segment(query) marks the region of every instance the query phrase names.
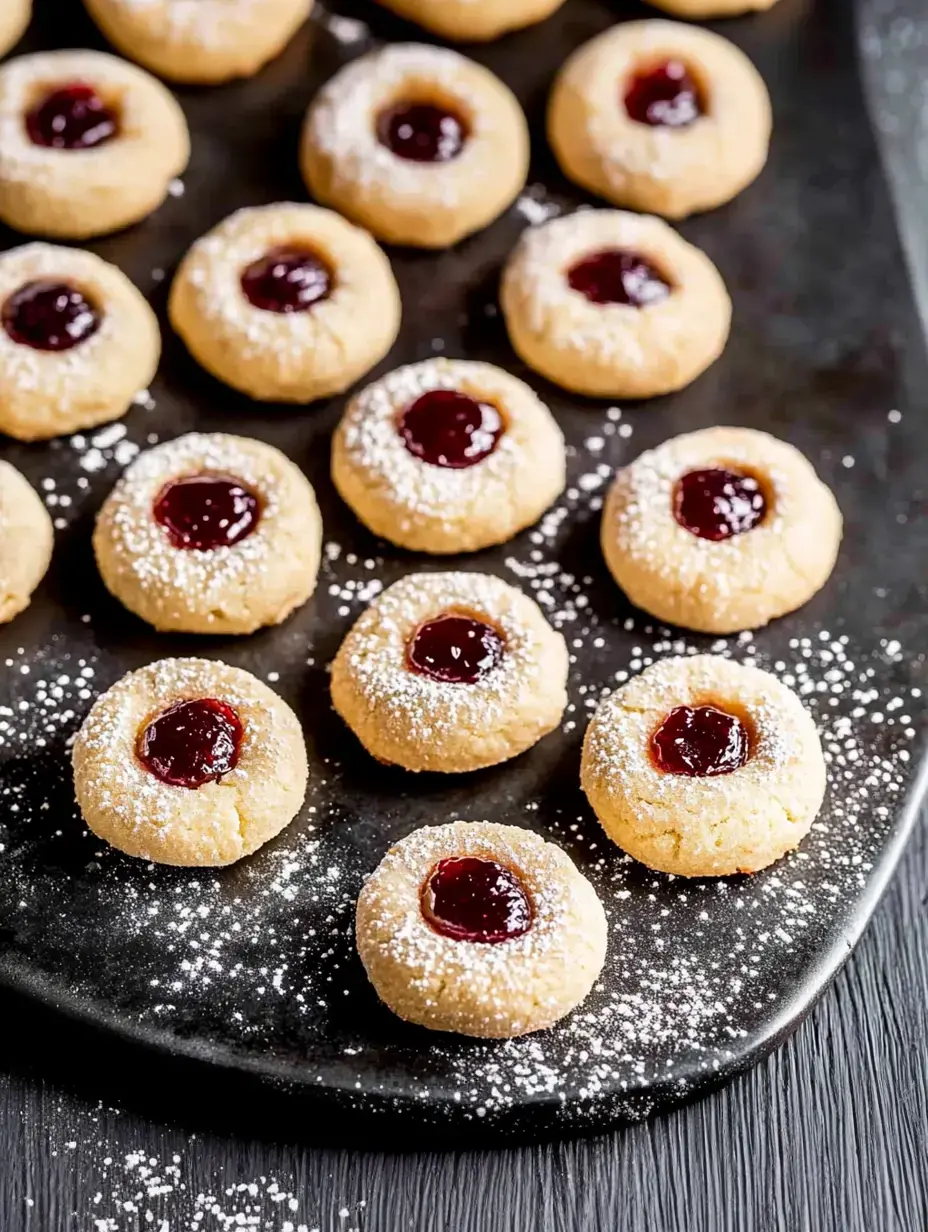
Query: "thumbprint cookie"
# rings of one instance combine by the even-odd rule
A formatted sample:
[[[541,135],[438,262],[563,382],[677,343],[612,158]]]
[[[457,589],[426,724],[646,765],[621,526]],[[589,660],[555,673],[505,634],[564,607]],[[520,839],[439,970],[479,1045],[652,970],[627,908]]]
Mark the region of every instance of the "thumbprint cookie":
[[[156,317],[144,297],[119,269],[87,251],[34,243],[0,254],[0,431],[28,442],[92,427],[123,416],[135,395],[148,386],[157,369],[162,344]]]
[[[790,444],[751,429],[718,427],[683,435],[647,452],[618,473],[605,502],[601,531],[602,549],[611,574],[633,603],[664,622],[703,632],[722,634],[759,627],[802,606],[824,586],[834,567],[842,535],[842,517],[835,498],[805,457]]]
[[[161,660],[123,677],[95,702],[77,735],[72,754],[75,791],[84,820],[92,832],[126,854],[146,860],[181,866],[218,866],[230,864],[254,852],[288,825],[303,803],[308,775],[306,750],[299,721],[288,705],[264,684],[246,671],[215,661],[187,658]]]
[[[529,141],[526,119],[512,92],[487,69],[449,49],[409,44],[386,47],[347,64],[319,93],[308,110],[302,138],[302,171],[311,195],[343,213],[387,243],[442,249],[485,227],[510,206],[524,186],[528,169]]]
[[[41,499],[22,474],[7,462],[0,460],[0,624],[11,620],[28,606],[33,592],[45,576],[51,559],[53,546],[53,529],[51,520]]]
[[[804,838],[821,806],[826,783],[825,763],[815,724],[797,696],[771,674],[711,654],[661,660],[602,701],[584,737],[581,784],[604,830],[626,853],[652,868],[682,876],[705,877],[758,871],[780,858]]]
[[[729,41],[707,30],[661,20],[623,22],[591,40],[569,58],[556,79],[548,111],[548,137],[564,173],[581,186],[615,204],[676,219],[726,203],[757,177],[766,162],[772,121],[770,100],[764,82],[748,58]]]
[[[552,1026],[584,1001],[602,970],[607,946],[607,922],[596,892],[563,851],[536,834],[515,826],[462,821],[417,830],[392,847],[363,887],[357,905],[356,938],[361,961],[378,996],[398,1017],[431,1029],[484,1038],[510,1038]]]
[[[718,358],[727,342],[731,319],[731,302],[719,272],[708,257],[656,217],[611,210],[584,210],[526,230],[506,264],[501,285],[501,303],[512,346],[524,361],[548,379],[569,390],[593,397],[646,398],[675,391],[689,384]]]
[[[32,0],[5,0],[0,9],[0,55],[6,54],[19,40],[24,33],[31,19],[32,11]]]
[[[369,529],[401,547],[438,554],[473,551],[508,540],[520,530],[536,521],[561,493],[565,482],[565,449],[562,434],[548,409],[524,383],[495,367],[481,362],[435,359],[397,369],[363,390],[349,404],[333,438],[332,475],[339,493]]]
[[[85,5],[101,31],[118,50],[156,74],[180,83],[213,84],[250,76],[281,51],[310,13],[313,0],[181,0],[85,0]]]
[[[536,603],[495,576],[477,573],[452,572],[409,575],[383,592],[358,619],[343,642],[331,667],[332,704],[371,755],[381,761],[415,771],[463,772],[496,764],[521,754],[558,725],[565,707],[568,657],[564,638],[548,624]]]
[[[67,50],[21,56],[0,67],[0,220],[15,229],[30,234],[78,239],[110,233],[146,218],[165,200],[170,182],[185,169],[191,148],[185,117],[172,95],[148,73],[115,57],[100,52]]]
[[[560,7],[564,0],[378,0],[383,6],[439,36],[452,41],[473,42],[484,42],[493,40],[508,32],[543,21]]]
[[[143,453],[126,471],[100,510],[93,539],[98,567],[107,589],[131,611],[161,631],[243,634],[281,622],[308,598],[315,586],[321,551],[321,521],[313,490],[301,471],[276,449],[259,441],[223,434],[190,434]]]
[[[342,392],[383,358],[395,341],[400,324],[400,297],[388,259],[368,234],[333,212],[310,205],[278,204],[239,210],[195,243],[183,260],[172,285],[169,308],[171,322],[196,360],[218,379],[258,400],[304,403]]]

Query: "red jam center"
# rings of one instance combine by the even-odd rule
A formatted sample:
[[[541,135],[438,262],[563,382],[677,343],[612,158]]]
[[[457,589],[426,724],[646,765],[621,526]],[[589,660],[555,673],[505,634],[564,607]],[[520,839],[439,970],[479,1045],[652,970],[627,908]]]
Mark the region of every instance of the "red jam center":
[[[107,106],[93,87],[83,83],[75,82],[53,90],[46,94],[25,116],[26,129],[31,142],[38,146],[66,150],[86,150],[102,145],[117,135],[119,127],[117,113]]]
[[[571,267],[567,274],[567,281],[572,289],[581,293],[594,304],[619,304],[642,307],[664,300],[669,295],[671,288],[651,263],[637,253],[625,250],[604,250],[586,257]]]
[[[407,646],[407,660],[411,670],[440,682],[474,684],[499,664],[504,650],[504,641],[499,632],[491,626],[470,616],[453,612],[447,612],[419,626]]]
[[[261,507],[259,497],[235,478],[202,473],[181,477],[166,484],[157,497],[153,509],[154,518],[166,531],[173,546],[180,549],[207,551],[236,544],[254,531],[260,519]]]
[[[461,469],[475,465],[494,451],[504,430],[502,417],[495,407],[454,390],[436,389],[424,393],[404,410],[398,422],[398,429],[407,451],[414,456],[432,465],[446,468]]]
[[[236,711],[227,703],[211,698],[176,703],[163,711],[148,723],[139,735],[137,749],[139,759],[154,776],[170,785],[194,789],[220,778],[234,769],[238,761],[243,737],[243,726]]]
[[[749,755],[749,741],[747,729],[740,719],[713,706],[706,705],[697,707],[679,706],[669,713],[652,737],[652,753],[658,768],[668,773],[693,777],[715,776],[730,773],[744,765]]]
[[[675,485],[673,496],[673,513],[678,524],[698,537],[712,541],[719,541],[747,532],[764,519],[767,509],[766,500],[757,478],[722,468],[706,468],[692,471],[682,476]]]
[[[532,903],[522,882],[516,873],[495,861],[474,857],[452,857],[440,861],[432,870],[421,890],[421,911],[429,926],[440,934],[456,940],[490,944],[497,944],[523,935],[531,928],[533,920]]]
[[[287,246],[280,246],[272,249],[245,269],[241,276],[242,289],[251,304],[260,309],[280,314],[290,314],[307,311],[331,295],[333,283],[333,271],[316,255],[308,250]]]
[[[460,116],[444,107],[428,103],[400,103],[381,112],[377,120],[377,135],[379,142],[400,158],[421,163],[442,163],[452,160],[460,154],[468,135],[466,124]]]
[[[100,326],[101,318],[97,311],[79,290],[64,283],[48,280],[35,280],[25,284],[5,301],[2,308],[2,324],[7,334],[14,342],[42,351],[61,352],[76,346],[94,334]]]
[[[627,113],[633,121],[655,127],[683,128],[694,122],[704,113],[699,89],[683,62],[671,59],[635,74],[626,92],[624,102]]]

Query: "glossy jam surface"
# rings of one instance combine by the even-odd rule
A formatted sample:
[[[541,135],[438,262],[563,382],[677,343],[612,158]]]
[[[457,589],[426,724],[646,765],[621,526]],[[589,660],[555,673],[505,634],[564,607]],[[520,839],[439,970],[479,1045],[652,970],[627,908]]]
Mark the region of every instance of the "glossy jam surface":
[[[379,142],[398,157],[406,160],[424,163],[444,163],[460,155],[468,135],[467,126],[463,118],[446,108],[431,103],[401,102],[381,112],[377,119],[377,135]]]
[[[142,764],[156,777],[166,784],[192,789],[217,780],[235,768],[239,758],[243,734],[243,726],[236,711],[227,703],[211,698],[178,702],[164,710],[147,724],[139,734],[137,752]]]
[[[568,270],[567,279],[569,286],[595,304],[620,304],[641,308],[661,301],[669,295],[671,288],[654,266],[638,253],[616,249],[600,251],[584,258]]]
[[[408,453],[432,465],[453,469],[462,469],[475,465],[494,451],[504,430],[502,417],[495,407],[454,390],[436,389],[425,393],[404,409],[398,421],[398,430]]]
[[[698,86],[682,61],[671,59],[636,74],[627,89],[624,100],[626,112],[633,121],[655,127],[683,128],[695,122],[704,112]]]
[[[421,913],[433,930],[451,939],[488,944],[497,944],[523,935],[532,927],[533,909],[527,890],[516,873],[495,861],[474,857],[452,857],[439,861],[421,888]]]
[[[446,612],[418,627],[407,645],[407,662],[412,671],[438,681],[459,684],[473,684],[498,666],[504,652],[504,641],[499,632],[490,625],[463,613]]]
[[[4,330],[13,341],[40,351],[60,352],[73,348],[96,333],[101,323],[101,316],[80,290],[64,283],[51,280],[35,280],[25,284],[6,300],[2,307],[2,322]]]
[[[241,284],[244,294],[252,305],[263,310],[280,314],[290,314],[308,311],[316,304],[328,298],[331,293],[334,280],[332,270],[319,256],[306,249],[289,246],[277,246],[243,270]]]
[[[181,477],[166,484],[157,496],[153,509],[154,518],[166,531],[174,547],[189,550],[211,550],[236,544],[253,532],[261,517],[261,504],[258,496],[240,481],[228,476],[201,473]]]
[[[705,468],[686,473],[675,484],[673,496],[673,513],[678,524],[698,537],[717,542],[749,531],[762,521],[767,511],[766,499],[757,478],[723,468]]]
[[[27,113],[25,119],[28,136],[32,143],[42,147],[66,150],[88,150],[104,144],[117,135],[119,128],[118,117],[115,111],[107,106],[93,87],[82,82],[74,82],[50,91]]]
[[[668,773],[693,777],[708,777],[731,773],[745,764],[751,751],[747,728],[738,717],[710,705],[694,707],[682,706],[670,711],[652,737],[652,754],[658,768]]]

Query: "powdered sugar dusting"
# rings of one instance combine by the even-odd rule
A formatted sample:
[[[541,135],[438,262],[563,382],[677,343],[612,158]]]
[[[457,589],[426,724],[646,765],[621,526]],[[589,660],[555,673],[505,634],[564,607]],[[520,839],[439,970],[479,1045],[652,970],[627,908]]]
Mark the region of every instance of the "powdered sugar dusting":
[[[307,132],[310,142],[331,157],[336,179],[346,185],[380,185],[394,197],[438,200],[447,205],[456,203],[470,176],[486,174],[480,154],[482,144],[480,138],[487,122],[472,75],[483,71],[453,50],[420,44],[395,44],[364,56],[344,67],[316,96],[307,118]],[[456,100],[468,119],[468,139],[454,163],[437,169],[400,158],[377,139],[375,119],[380,110],[400,98],[404,87],[420,91],[429,86]]]

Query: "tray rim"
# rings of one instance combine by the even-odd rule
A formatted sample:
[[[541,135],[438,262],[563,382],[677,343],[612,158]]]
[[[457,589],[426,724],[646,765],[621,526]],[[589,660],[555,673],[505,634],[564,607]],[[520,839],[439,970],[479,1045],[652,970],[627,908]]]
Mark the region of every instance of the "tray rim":
[[[897,821],[851,917],[782,1007],[780,1013],[751,1038],[735,1060],[708,1068],[696,1066],[674,1068],[673,1078],[650,1083],[641,1089],[567,1102],[556,1094],[532,1094],[501,1110],[490,1108],[479,1118],[469,1106],[431,1091],[428,1104],[415,1095],[349,1086],[339,1077],[317,1078],[325,1065],[286,1066],[276,1063],[272,1054],[250,1057],[227,1045],[206,1044],[193,1037],[185,1039],[151,1025],[138,1023],[74,992],[63,995],[49,978],[24,972],[0,950],[0,984],[85,1026],[110,1032],[131,1045],[176,1060],[193,1061],[223,1072],[286,1088],[315,1105],[349,1112],[354,1119],[408,1123],[409,1115],[422,1119],[427,1110],[429,1131],[447,1129],[456,1135],[504,1130],[508,1139],[540,1132],[603,1131],[691,1101],[763,1060],[801,1025],[853,952],[884,895],[928,797],[928,739],[926,735],[904,804],[896,815]]]

